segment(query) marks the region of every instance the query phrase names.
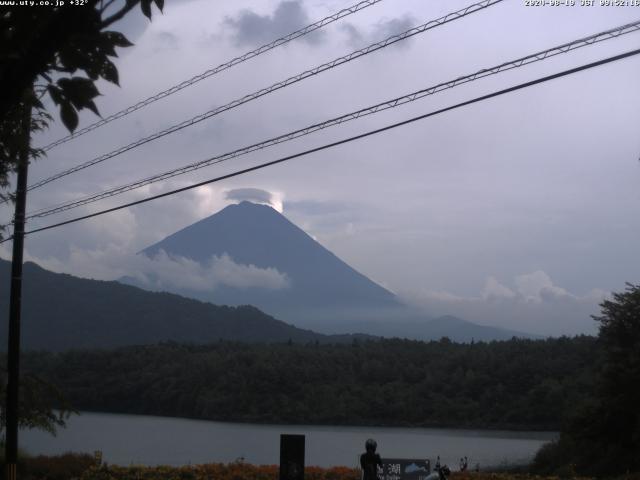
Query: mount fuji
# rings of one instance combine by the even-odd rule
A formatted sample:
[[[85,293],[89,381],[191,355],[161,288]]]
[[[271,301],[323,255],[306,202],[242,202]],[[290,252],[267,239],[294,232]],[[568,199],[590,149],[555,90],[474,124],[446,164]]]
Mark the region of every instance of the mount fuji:
[[[222,279],[210,288],[195,288],[191,285],[169,282],[152,272],[142,272],[139,276],[122,278],[121,282],[156,291],[164,291],[216,304],[233,305],[252,305],[277,318],[293,325],[324,333],[361,333],[422,339],[438,339],[445,335],[456,341],[508,339],[514,336],[525,337],[529,335],[503,329],[479,325],[449,316],[431,319],[423,313],[404,304],[392,293],[355,270],[270,206],[243,201],[226,207],[219,212],[178,231],[138,253],[152,262],[178,259],[202,269],[217,268]],[[262,279],[258,282],[231,280],[239,272]]]

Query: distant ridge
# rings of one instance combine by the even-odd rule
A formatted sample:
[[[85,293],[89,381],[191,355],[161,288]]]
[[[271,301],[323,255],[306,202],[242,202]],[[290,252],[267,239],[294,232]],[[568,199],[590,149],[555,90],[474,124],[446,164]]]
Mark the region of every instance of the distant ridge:
[[[251,306],[230,307],[213,305],[167,293],[155,293],[119,283],[84,279],[48,271],[28,261],[24,266],[23,304],[21,336],[23,350],[39,349],[53,351],[72,349],[107,348],[121,346],[154,344],[167,341],[205,343],[226,340],[254,343],[286,342],[290,340],[299,343],[313,342],[330,343],[351,342],[355,338],[368,338],[364,335],[345,335],[329,336],[294,327],[276,319]],[[9,262],[0,259],[0,299],[2,307],[2,326],[0,330],[0,351],[6,347],[10,268]]]
[[[367,325],[362,325],[358,331],[365,331],[370,334],[382,337],[396,337],[425,340],[438,340],[444,337],[456,342],[489,341],[500,341],[509,340],[513,338],[542,339],[543,337],[512,330],[476,324],[450,315],[423,320],[371,323]]]

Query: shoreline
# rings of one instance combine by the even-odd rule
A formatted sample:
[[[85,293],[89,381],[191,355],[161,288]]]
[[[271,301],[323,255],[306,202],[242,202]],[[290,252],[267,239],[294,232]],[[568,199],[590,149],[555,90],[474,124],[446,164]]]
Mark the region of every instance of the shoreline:
[[[448,424],[399,424],[369,423],[355,423],[333,424],[308,422],[290,423],[269,420],[261,421],[252,419],[244,421],[235,419],[223,420],[196,417],[141,413],[120,412],[93,410],[79,410],[75,415],[89,414],[112,415],[128,415],[138,417],[155,418],[171,420],[171,419],[198,422],[207,422],[226,425],[275,427],[292,428],[312,427],[319,429],[334,429],[383,428],[389,430],[397,429],[402,430],[409,429],[414,430],[449,431],[458,431],[462,433],[467,433],[478,431],[497,434],[503,432],[550,436],[558,436],[559,430],[552,429],[532,429],[526,426],[520,426],[514,425],[502,427],[494,426],[468,425],[463,426]],[[73,418],[74,414],[69,417]]]

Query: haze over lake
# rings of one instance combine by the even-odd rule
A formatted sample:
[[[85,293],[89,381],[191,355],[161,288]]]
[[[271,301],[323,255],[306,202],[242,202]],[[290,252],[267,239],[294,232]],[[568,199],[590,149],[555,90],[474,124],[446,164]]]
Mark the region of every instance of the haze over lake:
[[[479,463],[481,467],[528,462],[541,445],[555,437],[554,432],[529,432],[404,428],[263,425],[226,423],[163,417],[94,413],[83,413],[70,419],[67,428],[59,431],[57,437],[35,430],[21,432],[20,446],[33,454],[56,454],[68,451],[91,452],[102,450],[104,461],[114,464],[179,465],[218,462],[232,462],[240,458],[251,464],[277,464],[279,460],[279,435],[283,433],[306,434],[306,464],[326,467],[339,465],[355,467],[366,438],[376,438],[382,457],[432,459],[440,455],[442,462],[456,470],[460,456],[468,456],[470,467]]]

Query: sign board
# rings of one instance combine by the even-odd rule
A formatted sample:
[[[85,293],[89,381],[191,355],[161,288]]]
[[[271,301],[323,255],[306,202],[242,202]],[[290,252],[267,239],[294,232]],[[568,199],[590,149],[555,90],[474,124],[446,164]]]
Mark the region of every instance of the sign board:
[[[280,459],[279,480],[304,480],[305,441],[305,435],[281,434],[280,439]]]
[[[378,470],[378,480],[426,480],[431,472],[431,468],[429,460],[421,459],[406,459],[382,458],[383,466],[382,471]]]

